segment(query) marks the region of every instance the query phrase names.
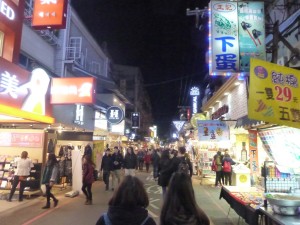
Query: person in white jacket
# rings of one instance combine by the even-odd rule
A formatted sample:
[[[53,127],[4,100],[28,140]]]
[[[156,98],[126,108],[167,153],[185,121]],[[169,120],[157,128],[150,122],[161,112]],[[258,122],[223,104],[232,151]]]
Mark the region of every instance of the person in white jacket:
[[[29,177],[31,168],[35,166],[33,164],[31,160],[31,159],[28,158],[28,153],[27,151],[23,151],[21,154],[21,158],[17,158],[15,162],[16,170],[14,174],[14,176],[11,190],[8,198],[7,201],[11,202],[17,186],[20,181],[19,197],[19,201],[23,201],[23,195],[26,183],[26,179]]]

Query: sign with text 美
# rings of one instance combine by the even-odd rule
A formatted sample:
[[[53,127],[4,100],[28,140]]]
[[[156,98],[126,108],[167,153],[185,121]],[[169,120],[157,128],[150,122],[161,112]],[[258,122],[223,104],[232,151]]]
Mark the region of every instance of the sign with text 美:
[[[66,23],[67,11],[67,7],[68,1],[66,0],[35,0],[34,3],[34,7],[32,25],[35,29],[45,29],[49,28],[56,29],[65,29]]]
[[[300,128],[300,109],[299,105],[300,95],[299,81],[300,77],[300,71],[264,61],[256,59],[250,59],[250,82],[248,108],[248,117],[252,119],[264,121],[276,124],[289,126],[291,127]]]

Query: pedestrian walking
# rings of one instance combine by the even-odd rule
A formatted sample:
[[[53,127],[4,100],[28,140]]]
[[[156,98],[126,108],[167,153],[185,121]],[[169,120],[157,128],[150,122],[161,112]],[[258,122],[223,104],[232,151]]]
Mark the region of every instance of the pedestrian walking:
[[[144,160],[146,168],[146,172],[149,173],[149,170],[151,162],[151,154],[149,150],[147,151],[146,152],[146,153],[144,157]]]
[[[158,178],[158,169],[160,158],[159,154],[158,153],[158,148],[157,150],[153,150],[152,156],[151,161],[152,159],[153,171],[153,176],[154,180],[157,180]]]
[[[135,170],[137,163],[137,157],[134,152],[132,147],[128,147],[127,150],[127,152],[125,156],[124,161],[125,176],[129,175],[134,176],[135,176]]]
[[[177,172],[173,174],[168,187],[168,190],[165,197],[161,211],[160,218],[160,225],[209,225],[210,223],[208,216],[204,212],[198,205],[196,201],[191,179],[188,174]]]
[[[141,148],[138,152],[137,156],[138,160],[138,167],[140,171],[143,171],[144,161],[145,151],[142,149]]]
[[[17,158],[14,164],[16,168],[14,175],[13,181],[11,189],[9,196],[7,200],[9,202],[11,202],[17,186],[20,181],[19,196],[19,201],[23,201],[23,195],[26,183],[26,179],[28,178],[30,174],[31,168],[35,167],[34,166],[31,160],[31,159],[28,158],[28,153],[27,151],[23,151],[20,158]]]
[[[112,168],[112,161],[110,153],[110,149],[108,147],[105,152],[105,154],[102,158],[101,166],[100,171],[103,171],[103,180],[106,186],[105,185],[105,190],[108,191],[109,189],[109,182],[110,172]]]
[[[225,185],[228,185],[228,183],[231,187],[232,183],[232,165],[234,165],[236,164],[230,156],[227,149],[226,148],[224,156],[222,160],[222,164],[223,172],[225,180]]]
[[[172,159],[172,173],[179,171],[180,171],[183,169],[187,170],[185,172],[189,174],[190,177],[192,177],[193,173],[193,168],[192,164],[190,160],[186,155],[186,148],[182,146],[180,148],[179,146],[178,152],[176,158],[175,155]]]
[[[46,198],[47,200],[46,205],[41,209],[46,209],[50,208],[50,199],[52,198],[54,203],[54,207],[56,207],[58,205],[58,201],[59,201],[51,192],[52,187],[56,182],[57,184],[58,174],[58,163],[55,154],[51,153],[49,153],[47,163],[46,161],[46,166],[43,175],[42,184],[45,184],[46,188]]]
[[[169,181],[172,175],[172,170],[169,168],[172,166],[172,162],[170,158],[170,150],[168,149],[162,151],[161,157],[158,168],[158,175],[159,173],[158,181],[158,185],[162,187],[162,192],[164,198],[166,193],[166,192]]]
[[[86,197],[85,205],[92,205],[92,185],[94,181],[94,173],[95,165],[92,161],[90,157],[87,155],[85,155],[83,159],[83,170],[82,183],[82,187],[81,189]]]
[[[96,225],[107,225],[111,224],[116,225],[150,225],[154,225],[156,224],[152,217],[150,217],[146,208],[148,207],[149,203],[149,199],[147,193],[141,180],[134,176],[128,175],[123,180],[109,201],[109,207],[107,213],[104,213],[97,221]]]
[[[214,157],[215,162],[216,166],[216,171],[215,171],[216,173],[215,182],[215,186],[216,188],[219,184],[220,186],[222,185],[221,181],[222,177],[222,160],[221,151],[218,151],[216,155]]]
[[[116,145],[114,148],[114,152],[111,158],[112,158],[112,168],[111,172],[112,176],[112,185],[111,187],[113,192],[116,186],[116,183],[117,181],[119,186],[121,179],[121,172],[123,161],[124,161],[123,156],[120,152],[119,148]]]

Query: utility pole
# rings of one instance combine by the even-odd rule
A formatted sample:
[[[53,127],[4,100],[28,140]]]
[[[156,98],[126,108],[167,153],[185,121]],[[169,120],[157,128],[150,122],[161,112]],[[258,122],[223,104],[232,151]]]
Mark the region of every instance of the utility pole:
[[[199,18],[200,14],[202,19],[203,18],[206,16],[208,8],[207,10],[207,8],[203,9],[199,9],[197,6],[194,10],[190,10],[188,7],[186,10],[186,15],[189,16],[195,16],[196,18],[195,22],[195,26],[197,29],[200,28],[199,25]]]

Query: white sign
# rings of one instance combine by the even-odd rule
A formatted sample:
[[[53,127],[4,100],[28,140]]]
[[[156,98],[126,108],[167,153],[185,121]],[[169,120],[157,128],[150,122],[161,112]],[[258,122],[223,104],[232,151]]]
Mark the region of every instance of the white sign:
[[[199,96],[200,94],[199,88],[197,87],[192,87],[190,90],[190,95],[193,96]]]
[[[15,13],[13,9],[9,7],[5,1],[1,0],[0,1],[0,13],[7,17],[10,20],[14,20],[15,18]]]
[[[185,123],[185,121],[173,121],[173,123],[175,126],[178,132],[180,131]]]
[[[239,67],[239,51],[238,28],[237,2],[219,1],[211,1],[211,38],[212,56],[210,66],[210,75],[225,75],[228,73],[238,73]]]
[[[74,123],[79,125],[83,125],[84,123],[84,117],[83,119],[84,113],[84,106],[82,105],[76,105],[75,118]]]
[[[198,113],[198,96],[193,96],[192,99],[192,114],[194,114]]]

